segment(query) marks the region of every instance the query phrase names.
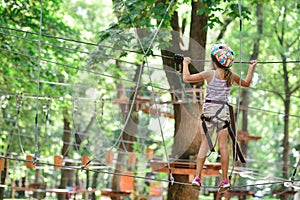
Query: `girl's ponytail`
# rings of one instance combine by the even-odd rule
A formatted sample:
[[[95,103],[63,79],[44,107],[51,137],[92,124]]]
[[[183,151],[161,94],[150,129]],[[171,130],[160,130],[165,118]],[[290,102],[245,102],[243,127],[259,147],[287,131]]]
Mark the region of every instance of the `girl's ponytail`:
[[[226,68],[225,70],[224,68],[225,73],[224,77],[226,80],[227,87],[230,87],[232,84],[232,72],[230,68]]]

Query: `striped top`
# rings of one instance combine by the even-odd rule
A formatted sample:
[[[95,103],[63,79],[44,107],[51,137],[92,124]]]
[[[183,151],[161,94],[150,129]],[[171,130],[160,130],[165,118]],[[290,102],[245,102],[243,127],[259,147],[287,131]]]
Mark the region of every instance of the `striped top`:
[[[216,78],[215,75],[216,71],[214,69],[213,72],[213,77],[211,81],[207,84],[206,89],[206,95],[205,99],[208,100],[224,101],[227,102],[229,101],[228,97],[231,90],[231,86],[229,87],[227,87],[227,81]]]

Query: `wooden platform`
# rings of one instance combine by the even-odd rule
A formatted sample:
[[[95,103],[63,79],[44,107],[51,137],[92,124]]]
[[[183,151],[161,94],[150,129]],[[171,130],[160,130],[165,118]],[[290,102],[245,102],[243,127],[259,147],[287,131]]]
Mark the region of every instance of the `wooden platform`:
[[[237,139],[240,141],[245,141],[243,142],[248,143],[250,141],[256,141],[262,138],[259,136],[254,136],[250,135],[250,133],[246,131],[243,131],[239,130],[238,132]]]
[[[272,194],[277,197],[281,197],[288,198],[288,196],[293,195],[294,195],[298,192],[297,191],[291,190],[274,190],[273,189]]]
[[[257,191],[249,190],[241,190],[233,189],[224,193],[219,193],[218,190],[210,190],[207,192],[212,193],[215,195],[215,200],[219,200],[223,197],[227,200],[231,199],[231,197],[235,197],[235,196],[239,198],[237,199],[245,198],[247,199],[249,197],[253,197],[253,196],[256,192]]]
[[[102,190],[101,191],[101,195],[111,197],[117,197],[126,196],[130,196],[131,192],[132,191],[114,191],[110,189],[104,189]]]
[[[64,194],[68,193],[72,194],[87,193],[92,193],[96,191],[98,190],[96,189],[82,189],[76,190],[60,189],[57,188],[53,189],[41,189],[33,188],[27,187],[29,188],[23,187],[12,187],[13,190],[20,191],[27,191],[36,192],[53,193]]]
[[[173,174],[192,175],[196,175],[196,162],[191,162],[193,161],[189,162],[170,162],[170,167],[172,171]],[[205,163],[203,168],[201,176],[219,176],[220,174],[221,164],[219,163]],[[151,166],[153,171],[156,172],[162,172],[169,173],[168,164],[167,162],[150,160],[150,164]]]

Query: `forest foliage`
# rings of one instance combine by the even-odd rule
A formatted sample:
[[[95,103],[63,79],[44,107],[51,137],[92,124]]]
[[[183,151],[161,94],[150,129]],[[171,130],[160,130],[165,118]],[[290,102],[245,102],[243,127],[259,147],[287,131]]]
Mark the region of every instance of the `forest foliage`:
[[[166,102],[171,100],[168,84],[161,63],[160,50],[169,48],[171,34],[171,13],[178,12],[180,25],[183,30],[183,38],[189,38],[191,8],[189,0],[181,0],[173,4],[168,13],[165,12],[170,2],[134,0],[106,2],[108,1],[60,0],[49,1],[3,0],[0,9],[0,103],[1,107],[0,114],[0,154],[24,159],[26,154],[34,154],[38,145],[38,155],[43,163],[52,163],[54,155],[60,155],[62,150],[64,126],[63,120],[67,119],[71,125],[70,158],[80,160],[80,156],[87,155],[99,163],[105,163],[105,153],[111,150],[115,152],[125,122],[122,113],[122,108],[116,103],[118,84],[122,84],[126,98],[132,98],[136,87],[136,70],[144,64],[146,58],[143,54],[154,37],[160,22],[164,21],[147,56],[147,63],[141,76],[140,96]],[[208,60],[210,46],[214,43],[226,43],[234,50],[236,62],[232,69],[244,78],[247,71],[247,64],[253,52],[252,45],[260,36],[258,63],[250,91],[250,102],[248,110],[248,131],[255,136],[261,136],[260,140],[248,144],[248,167],[252,172],[245,175],[248,184],[267,178],[281,181],[282,175],[285,118],[289,120],[288,132],[289,150],[289,175],[291,175],[300,156],[300,83],[300,68],[299,64],[300,44],[299,3],[292,0],[280,1],[244,1],[242,7],[241,22],[237,2],[229,1],[203,1],[205,6],[199,10],[197,14],[208,14],[208,23],[207,27],[208,35],[207,46],[203,47]],[[161,117],[161,122],[154,116],[135,110],[134,114],[139,115],[138,136],[133,148],[138,158],[135,174],[143,177],[152,169],[146,167],[145,148],[150,147],[155,150],[155,157],[164,160],[166,158],[161,132],[165,135],[166,152],[171,155],[175,122],[171,119]],[[58,187],[60,173],[47,166],[40,181],[49,183],[51,187]],[[256,29],[257,21],[256,6],[260,2],[263,7],[263,33],[259,36]],[[18,167],[10,178],[9,183],[25,176],[24,163],[18,162]],[[235,85],[230,101],[236,106],[241,99],[241,89]],[[102,174],[97,186],[100,189],[109,187],[111,176]],[[173,113],[172,105],[166,104],[159,108],[166,112]],[[217,37],[226,25],[226,29],[221,40],[217,41]],[[290,107],[286,116],[286,100],[290,100]],[[76,146],[76,133],[80,138],[80,147]],[[34,172],[30,171],[30,181],[34,182]],[[166,179],[166,174],[159,174],[158,178]],[[206,62],[205,69],[210,69],[210,63]],[[92,127],[88,126],[95,117]],[[84,173],[79,176],[84,180]],[[238,121],[242,120],[239,114]],[[139,184],[144,184],[141,179]]]

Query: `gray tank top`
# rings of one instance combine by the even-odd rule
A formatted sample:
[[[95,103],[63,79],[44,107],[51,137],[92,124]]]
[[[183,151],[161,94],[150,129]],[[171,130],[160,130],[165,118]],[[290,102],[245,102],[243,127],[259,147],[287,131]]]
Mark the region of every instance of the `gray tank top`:
[[[205,99],[208,100],[212,100],[228,102],[229,101],[228,97],[231,90],[231,86],[229,87],[227,87],[227,85],[226,80],[222,80],[215,77],[216,70],[213,70],[213,77],[211,81],[207,84],[206,89],[206,95]],[[206,102],[205,104],[207,104]]]

